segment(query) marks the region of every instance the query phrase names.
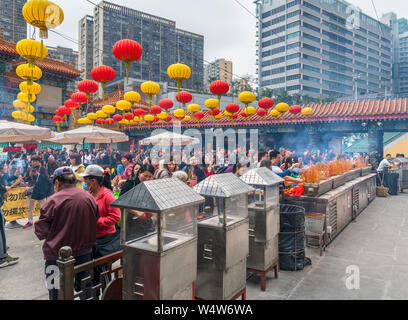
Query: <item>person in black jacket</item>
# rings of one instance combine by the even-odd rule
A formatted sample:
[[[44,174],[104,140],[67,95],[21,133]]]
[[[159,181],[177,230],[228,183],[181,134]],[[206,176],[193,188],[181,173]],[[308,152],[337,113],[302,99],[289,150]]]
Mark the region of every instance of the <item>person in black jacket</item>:
[[[6,197],[7,197],[7,193],[12,187],[8,186],[7,177],[5,173],[5,162],[0,163],[0,268],[13,265],[17,263],[19,258],[17,257],[14,258],[8,255],[7,251],[7,247],[5,229],[5,221],[3,212],[1,208]]]
[[[28,223],[22,227],[25,229],[32,226],[33,226],[33,222],[34,208],[35,201],[37,201],[39,208],[43,205],[47,197],[51,196],[51,191],[52,185],[49,180],[49,178],[45,168],[41,164],[41,158],[35,156],[31,158],[31,165],[29,169],[28,174],[26,181],[28,183],[27,194],[28,209],[27,213],[28,217]]]

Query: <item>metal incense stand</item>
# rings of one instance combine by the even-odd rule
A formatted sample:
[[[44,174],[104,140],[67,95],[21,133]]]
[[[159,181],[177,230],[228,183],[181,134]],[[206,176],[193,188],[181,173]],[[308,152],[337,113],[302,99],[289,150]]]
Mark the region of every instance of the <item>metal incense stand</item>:
[[[249,194],[248,208],[249,218],[249,256],[247,259],[247,271],[253,273],[261,275],[261,290],[266,291],[266,274],[273,269],[275,270],[275,278],[278,278],[279,258],[280,203],[279,200],[279,186],[284,180],[270,170],[264,167],[250,170],[241,177],[242,180],[253,187],[256,191]]]
[[[121,243],[123,248],[123,300],[182,300],[193,299],[193,283],[196,279],[197,265],[197,214],[199,205],[204,202],[204,198],[178,179],[171,178],[143,182],[114,201],[110,206],[122,209]]]
[[[246,262],[249,250],[248,237],[249,220],[248,215],[248,193],[255,190],[232,173],[212,175],[194,187],[197,192],[206,197],[207,202],[212,204],[206,208],[206,215],[198,223],[197,279],[195,289],[196,299],[209,300],[227,300],[234,299],[240,294],[244,300],[246,293]]]

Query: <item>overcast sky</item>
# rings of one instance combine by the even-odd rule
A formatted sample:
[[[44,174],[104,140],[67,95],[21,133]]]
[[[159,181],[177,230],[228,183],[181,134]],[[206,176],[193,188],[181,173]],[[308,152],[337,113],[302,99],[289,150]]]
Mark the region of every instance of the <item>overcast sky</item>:
[[[233,61],[233,74],[241,76],[247,74],[255,75],[256,27],[255,29],[256,19],[241,7],[233,0],[111,0],[111,2],[172,20],[176,21],[176,27],[200,34],[205,35],[204,56],[207,61],[223,57]],[[94,6],[85,0],[53,0],[63,9],[65,16],[64,22],[56,31],[78,40],[78,20],[87,14],[92,15]],[[408,17],[408,0],[373,0],[379,17],[384,13],[395,11],[399,17]],[[363,12],[375,18],[376,16],[371,0],[349,0],[349,2],[361,8]],[[51,33],[45,43],[54,46],[59,45],[73,48],[77,50],[77,45]],[[256,8],[252,0],[238,0],[254,14]],[[99,0],[90,0],[95,3],[99,3]]]

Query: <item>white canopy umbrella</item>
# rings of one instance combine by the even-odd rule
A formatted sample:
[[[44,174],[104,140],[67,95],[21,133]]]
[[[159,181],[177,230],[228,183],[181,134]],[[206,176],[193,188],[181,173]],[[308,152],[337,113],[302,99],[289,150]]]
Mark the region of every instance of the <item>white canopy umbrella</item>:
[[[200,142],[199,138],[195,138],[185,135],[183,135],[168,131],[154,136],[152,136],[144,139],[139,142],[140,145],[148,145],[150,144],[167,146],[176,145],[182,145],[180,146],[199,144]]]
[[[29,125],[5,120],[0,120],[0,142],[3,143],[7,142],[12,143],[37,143],[42,140],[47,139],[53,138],[55,135],[51,129],[42,127]]]
[[[129,141],[129,137],[125,134],[121,132],[98,127],[94,126],[87,126],[71,130],[65,132],[57,133],[54,138],[43,141],[43,143],[58,144],[73,144],[96,143],[113,143],[124,142]]]

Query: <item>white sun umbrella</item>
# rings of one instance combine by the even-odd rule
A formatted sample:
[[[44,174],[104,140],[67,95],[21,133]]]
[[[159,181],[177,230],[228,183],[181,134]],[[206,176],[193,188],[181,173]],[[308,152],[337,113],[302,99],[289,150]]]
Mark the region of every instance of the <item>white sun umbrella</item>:
[[[6,143],[4,142],[13,143],[37,143],[42,140],[47,139],[52,139],[55,135],[51,129],[42,127],[35,126],[4,120],[0,120],[0,143]]]
[[[140,145],[150,145],[148,144],[167,146],[176,145],[180,145],[182,146],[198,144],[201,142],[198,138],[194,138],[189,136],[167,131],[167,132],[162,133],[157,135],[146,138],[140,141]]]
[[[57,133],[55,137],[51,139],[47,139],[44,143],[69,144],[98,143],[113,143],[124,142],[129,141],[129,137],[125,134],[121,132],[98,127],[94,126],[87,126],[79,128],[59,133]]]

